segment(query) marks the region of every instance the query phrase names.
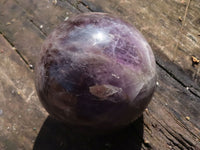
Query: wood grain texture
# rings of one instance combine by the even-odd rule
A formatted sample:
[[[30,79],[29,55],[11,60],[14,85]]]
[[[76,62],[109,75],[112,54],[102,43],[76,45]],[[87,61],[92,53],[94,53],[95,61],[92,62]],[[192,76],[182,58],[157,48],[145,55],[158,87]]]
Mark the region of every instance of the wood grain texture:
[[[19,56],[12,47],[1,34],[0,37],[0,52],[1,50],[0,57],[1,61],[0,62],[0,93],[0,108],[1,112],[0,117],[0,150],[9,149],[31,149],[33,143],[36,137],[41,125],[45,118],[46,118],[47,114],[42,107],[38,107],[40,104],[38,100],[33,81],[33,74],[28,68],[25,63],[21,60]]]
[[[1,71],[0,80],[2,86],[0,88],[0,110],[2,110],[0,117],[0,149],[31,149],[34,145],[33,141],[36,140],[34,149],[43,149],[47,148],[46,142],[56,145],[58,149],[125,149],[199,149],[200,145],[200,99],[199,88],[200,82],[198,72],[199,65],[192,67],[191,62],[191,56],[194,55],[199,58],[200,45],[199,30],[200,32],[199,15],[200,3],[196,0],[191,1],[186,20],[182,33],[178,33],[181,26],[178,16],[183,16],[185,11],[186,3],[178,0],[168,0],[164,1],[158,0],[143,0],[139,1],[133,0],[104,0],[100,1],[94,0],[81,1],[73,0],[57,0],[59,1],[39,0],[1,0],[0,5],[0,44],[0,67]],[[42,43],[48,34],[62,21],[75,14],[89,11],[106,11],[120,16],[137,27],[146,37],[153,49],[156,56],[158,76],[158,83],[157,88],[151,103],[144,113],[144,117],[141,121],[143,125],[137,126],[130,126],[131,130],[101,138],[97,137],[91,139],[76,138],[77,134],[70,135],[68,131],[58,129],[61,125],[55,121],[48,119],[42,124],[47,116],[36,95],[33,80],[33,70],[28,68],[35,63]],[[174,49],[177,39],[179,42],[176,57],[174,57]],[[77,147],[77,143],[82,146]],[[138,133],[139,128],[142,132]]]

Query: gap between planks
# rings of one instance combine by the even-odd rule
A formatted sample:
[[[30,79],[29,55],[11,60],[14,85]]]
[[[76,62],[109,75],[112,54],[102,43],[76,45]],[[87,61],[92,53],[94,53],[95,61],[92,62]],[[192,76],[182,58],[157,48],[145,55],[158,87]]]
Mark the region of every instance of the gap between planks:
[[[4,38],[11,46],[12,48],[22,60],[30,70],[33,70],[33,67],[23,55],[18,51],[13,43],[0,31],[0,33]]]

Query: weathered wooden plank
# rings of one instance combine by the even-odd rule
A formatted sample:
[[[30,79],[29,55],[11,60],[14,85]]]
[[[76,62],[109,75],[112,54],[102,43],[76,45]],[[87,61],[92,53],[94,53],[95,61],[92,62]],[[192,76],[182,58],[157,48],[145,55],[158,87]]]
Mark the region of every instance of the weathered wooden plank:
[[[10,0],[8,1],[0,1],[0,21],[1,19],[0,26],[0,32],[5,35],[7,39],[11,42],[12,40],[12,45],[16,47],[27,61],[28,61],[31,65],[33,61],[32,59],[37,53],[38,49],[40,49],[40,46],[42,42],[42,39],[44,39],[44,35],[38,30],[37,29],[26,16],[26,12],[15,3]]]
[[[188,145],[183,139],[187,139],[191,145],[196,145],[200,146],[200,129],[199,122],[200,118],[199,105],[199,99],[192,95],[188,90],[181,86],[178,82],[173,79],[163,70],[158,68],[158,72],[159,78],[158,82],[159,84],[155,93],[153,99],[148,108],[147,115],[148,117],[145,118],[144,121],[147,125],[152,134],[152,136],[159,139],[158,141],[163,141],[160,143],[168,143],[177,142],[183,149],[187,149],[192,147],[186,147],[181,144],[179,136],[181,135],[183,137],[182,142]],[[176,147],[175,143],[167,146]],[[190,120],[185,119],[189,115]],[[156,142],[152,142],[153,144]]]
[[[151,103],[150,104],[148,110],[144,114],[144,130],[141,149],[151,149],[149,148],[158,149],[185,149],[199,147],[200,138],[199,137],[199,127],[200,121],[199,116],[199,98],[185,88],[188,84],[193,86],[194,82],[189,78],[190,80],[186,82],[186,86],[182,86],[182,79],[179,83],[179,78],[176,80],[165,71],[170,71],[169,69],[161,68],[162,66],[166,67],[170,63],[169,59],[165,58],[166,54],[164,53],[160,47],[159,41],[152,42],[150,38],[150,42],[155,51],[161,67],[158,66],[159,80],[159,85]],[[67,12],[72,14],[82,12],[99,8],[94,5],[90,8],[91,4],[87,9],[87,4],[73,0],[63,1],[57,1],[56,5],[46,0],[44,1],[25,1],[19,0],[15,1],[10,0],[6,1],[3,1],[0,6],[0,11],[2,15],[0,17],[0,30],[25,58],[34,64],[36,60],[36,56],[45,37],[54,27],[68,16]],[[147,29],[143,29],[140,23],[145,26],[145,24],[150,22],[143,19],[135,25],[140,28],[149,40],[147,32]],[[141,5],[148,6],[149,2],[142,1],[146,3],[132,1],[136,4],[135,6]],[[171,67],[172,74],[178,68],[172,62]],[[168,24],[168,30],[173,26],[178,24]],[[139,20],[138,16],[141,17],[141,14],[132,14]],[[25,123],[29,122],[29,118],[22,119]],[[117,1],[115,2],[111,2],[110,4],[118,6]],[[123,14],[124,10],[119,13],[118,11],[116,14],[127,16]],[[10,120],[3,119],[4,122],[9,123]],[[18,29],[25,29],[21,34]],[[128,16],[133,19],[129,22],[135,21],[134,17]],[[157,1],[151,9],[158,5]],[[86,145],[86,149],[90,149],[90,145]],[[152,15],[150,19],[154,18],[156,15]],[[188,115],[190,120],[185,120]],[[48,7],[43,10],[44,6],[50,6]],[[103,6],[101,10],[106,10]],[[156,35],[153,36],[157,41]],[[149,13],[155,10],[149,10]],[[20,103],[15,105],[19,107]],[[14,139],[10,139],[10,141],[15,141]],[[16,24],[12,23],[17,20]],[[149,29],[153,28],[153,25],[149,28]],[[37,114],[42,112],[34,112]],[[40,119],[40,127],[42,121]],[[114,149],[111,145],[110,149]],[[181,70],[176,76],[180,74]],[[12,20],[16,17],[15,21]],[[126,13],[130,15],[130,12]],[[10,22],[12,24],[6,24]],[[42,24],[44,26],[40,28]],[[16,33],[19,36],[15,36]],[[183,68],[183,74],[185,69]],[[52,137],[53,140],[56,137]],[[115,9],[112,10],[114,13]],[[11,106],[15,104],[10,104]],[[165,55],[162,55],[163,52]],[[110,10],[109,4],[108,6]]]
[[[1,34],[0,37],[0,81],[0,139],[0,150],[23,149],[31,149],[31,148],[43,121],[47,115],[43,108],[41,106],[39,102],[36,94],[34,85],[33,80],[33,74],[28,68],[24,62],[12,48],[12,47]]]
[[[54,5],[48,0],[43,1],[37,0],[31,1],[33,0],[25,1],[4,0],[0,2],[0,32],[5,35],[7,39],[11,42],[13,46],[15,46],[22,56],[26,59],[29,64],[34,65],[37,53],[40,49],[42,42],[45,37],[45,35],[49,33],[52,29],[67,17],[71,14],[80,12],[70,5],[66,5],[66,7],[62,8]]]
[[[42,1],[38,0],[31,1],[33,0],[25,0],[27,1],[21,0],[15,0],[19,7],[20,6],[26,13],[26,17],[30,19],[33,24],[46,35],[47,34],[49,34],[52,30],[54,28],[60,23],[66,19],[70,16],[75,14],[80,13],[80,11],[72,5],[71,6],[68,2],[62,1],[46,0]]]

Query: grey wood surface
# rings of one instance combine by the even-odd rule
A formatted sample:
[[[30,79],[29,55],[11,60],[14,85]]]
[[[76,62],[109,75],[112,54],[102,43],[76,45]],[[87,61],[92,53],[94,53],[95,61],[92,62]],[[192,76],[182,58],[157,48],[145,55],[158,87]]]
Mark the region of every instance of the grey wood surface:
[[[188,8],[186,18],[184,19],[185,12],[189,1],[183,0],[143,0],[139,1],[135,0],[85,0],[83,1],[71,0],[2,0],[0,2],[0,91],[0,149],[4,150],[25,149],[64,149],[72,150],[87,149],[95,150],[98,149],[104,150],[115,149],[159,149],[199,149],[200,145],[200,79],[199,73],[200,65],[192,66],[192,56],[200,60],[200,4],[199,0],[191,0]],[[67,129],[61,123],[50,118],[38,100],[34,85],[34,68],[41,45],[48,34],[60,23],[75,14],[90,11],[99,11],[112,13],[121,17],[137,27],[144,35],[150,44],[155,54],[157,63],[158,79],[156,91],[151,102],[141,118],[127,128],[112,135],[93,137],[83,137]]]

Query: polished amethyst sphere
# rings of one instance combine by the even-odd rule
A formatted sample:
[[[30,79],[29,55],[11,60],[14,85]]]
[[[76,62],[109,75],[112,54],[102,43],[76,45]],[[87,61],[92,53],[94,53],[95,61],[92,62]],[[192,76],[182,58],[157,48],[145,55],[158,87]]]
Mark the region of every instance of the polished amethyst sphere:
[[[131,25],[116,17],[105,13],[83,13],[69,19],[60,25],[48,36],[43,45],[36,68],[36,87],[40,100],[45,108],[51,116],[71,126],[78,128],[89,128],[100,131],[110,131],[125,126],[139,117],[147,106],[152,96],[155,87],[156,75],[156,70],[155,59],[151,49],[148,43],[137,29]]]

